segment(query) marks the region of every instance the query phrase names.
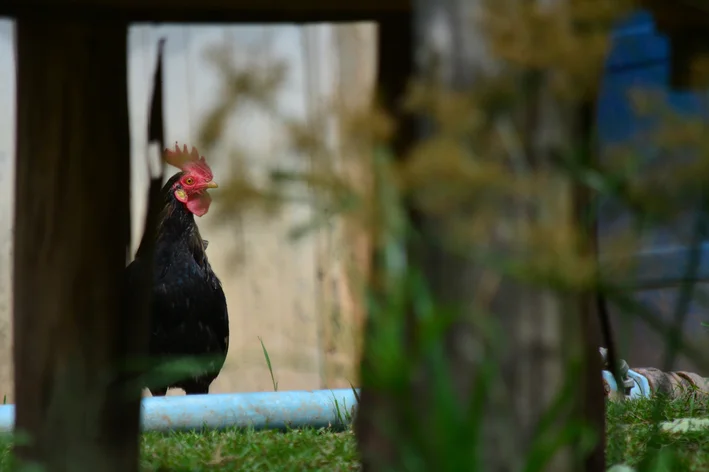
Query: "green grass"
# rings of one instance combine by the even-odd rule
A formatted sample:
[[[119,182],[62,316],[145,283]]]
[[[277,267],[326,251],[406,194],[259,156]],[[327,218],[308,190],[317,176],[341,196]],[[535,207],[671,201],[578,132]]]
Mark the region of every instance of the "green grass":
[[[327,430],[304,429],[284,432],[240,430],[181,433],[148,433],[143,435],[142,448],[142,470],[147,471],[175,472],[222,471],[358,471],[359,465],[354,435],[351,430],[343,432]],[[636,472],[688,472],[709,470],[709,428],[679,434],[662,431],[657,425],[662,422],[685,418],[709,418],[709,398],[697,400],[693,394],[669,401],[658,399],[608,403],[607,414],[607,466],[624,464],[635,468]],[[0,472],[10,470],[10,439],[0,437]],[[350,405],[341,405],[333,398],[340,420],[348,423],[351,419]],[[271,376],[274,390],[278,390],[278,385],[266,346],[261,342],[266,364]]]
[[[285,432],[269,431],[238,430],[200,433],[149,433],[144,435],[142,450],[142,470],[159,472],[240,471],[357,471],[359,466],[354,435],[350,432],[335,432],[324,430],[305,429]],[[0,445],[0,472],[10,471],[9,443],[5,440],[4,444]]]
[[[146,435],[144,445],[144,465],[146,470],[263,470],[324,471],[357,470],[358,466],[356,447],[353,432],[335,433],[323,429],[285,432],[245,432],[231,431],[226,433]],[[709,429],[703,431],[674,434],[658,431],[653,418],[666,421],[682,418],[709,418],[709,401],[698,401],[689,396],[672,401],[648,400],[608,404],[608,437],[607,460],[609,466],[622,463],[635,467],[637,471],[667,472],[709,471]]]
[[[221,432],[189,433],[148,433],[143,436],[142,463],[144,471],[355,471],[359,465],[353,432],[305,429],[284,432],[272,431],[234,430]],[[607,457],[609,466],[622,463],[635,467],[638,472],[684,472],[709,470],[709,430],[672,434],[655,430],[654,414],[662,421],[684,418],[709,418],[709,401],[695,401],[690,396],[682,399],[660,403],[648,400],[608,404],[608,440]],[[0,452],[0,471],[9,470],[9,444],[5,441]]]
[[[675,472],[704,471],[709,470],[709,429],[678,434],[674,434],[662,431],[656,427],[657,421],[669,421],[682,418],[709,418],[709,400],[695,400],[691,395],[686,397],[670,401],[641,399],[636,401],[609,404],[607,411],[608,424],[607,459],[608,465],[623,463],[634,467],[640,472],[658,472],[662,471]]]
[[[175,471],[179,470],[200,471],[204,470],[243,471],[344,471],[357,470],[359,466],[354,438],[351,432],[337,433],[324,430],[301,430],[287,432],[265,431],[260,432],[248,431],[240,431],[212,432],[204,434],[191,433],[147,434],[144,439],[143,452],[143,465],[145,471]]]

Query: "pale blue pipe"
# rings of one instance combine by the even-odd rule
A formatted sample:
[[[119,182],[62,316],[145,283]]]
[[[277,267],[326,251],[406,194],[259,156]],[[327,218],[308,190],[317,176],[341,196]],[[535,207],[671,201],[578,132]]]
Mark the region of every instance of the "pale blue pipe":
[[[651,396],[652,392],[647,378],[631,369],[629,369],[627,373],[628,377],[633,381],[633,385],[627,398],[633,399],[640,398],[648,398]],[[603,369],[602,375],[607,382],[612,392],[618,392],[618,389],[615,378],[611,372]]]
[[[330,427],[341,428],[351,420],[353,409],[357,402],[355,393],[351,388],[334,390],[263,392],[157,397],[147,397],[142,400],[142,430],[147,431],[182,431],[200,429],[220,429],[252,427],[256,429],[278,429],[310,427],[315,428]],[[0,410],[0,432],[12,431],[14,420],[14,405],[1,405]]]
[[[14,405],[8,404],[4,404],[0,406],[0,433],[6,433],[12,431],[14,424]]]

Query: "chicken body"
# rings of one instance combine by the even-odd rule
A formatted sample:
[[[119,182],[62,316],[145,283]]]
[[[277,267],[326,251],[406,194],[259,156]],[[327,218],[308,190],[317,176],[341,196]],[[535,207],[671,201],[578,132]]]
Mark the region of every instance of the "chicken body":
[[[199,358],[201,368],[196,374],[149,387],[153,396],[164,396],[168,388],[181,388],[188,394],[207,394],[210,385],[222,369],[228,352],[229,336],[229,324],[226,300],[220,281],[211,268],[205,251],[207,243],[201,237],[193,215],[173,194],[174,186],[184,173],[177,173],[162,188],[164,206],[159,221],[153,261],[146,261],[139,249],[135,259],[126,269],[128,287],[135,286],[136,281],[142,279],[140,272],[146,269],[146,264],[152,263],[152,290],[149,349],[151,359],[174,360],[186,356]]]

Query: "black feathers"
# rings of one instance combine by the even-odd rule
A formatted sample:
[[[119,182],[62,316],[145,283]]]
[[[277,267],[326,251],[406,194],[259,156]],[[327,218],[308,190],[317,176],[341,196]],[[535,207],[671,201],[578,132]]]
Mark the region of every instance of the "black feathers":
[[[164,395],[168,387],[183,388],[187,394],[208,393],[209,386],[219,373],[224,363],[228,349],[229,330],[226,300],[219,280],[212,270],[205,252],[207,244],[201,237],[192,213],[173,196],[175,184],[183,174],[178,172],[163,186],[162,195],[164,204],[159,217],[156,242],[154,249],[149,352],[152,359],[173,360],[186,356],[199,357],[202,367],[195,375],[183,376],[180,380],[167,382],[156,388],[151,386],[152,395]],[[141,244],[134,261],[125,269],[129,287],[142,279],[140,275],[145,263]]]

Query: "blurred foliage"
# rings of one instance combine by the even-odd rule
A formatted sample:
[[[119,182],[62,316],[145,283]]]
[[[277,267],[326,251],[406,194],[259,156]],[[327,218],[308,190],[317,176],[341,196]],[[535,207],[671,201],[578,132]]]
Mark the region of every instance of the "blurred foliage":
[[[475,290],[476,328],[489,339],[502,337],[487,314],[487,304],[503,273],[529,287],[538,287],[565,296],[601,289],[624,316],[638,316],[671,340],[676,335],[687,309],[680,296],[672,332],[655,311],[637,302],[626,287],[633,274],[632,254],[646,246],[647,230],[661,226],[689,244],[697,240],[680,218],[704,205],[703,184],[709,176],[706,121],[678,114],[657,90],[636,90],[631,98],[644,130],[628,142],[604,149],[600,157],[584,155],[583,144],[568,141],[578,123],[577,111],[598,95],[614,23],[633,6],[628,0],[571,0],[564,2],[523,2],[515,0],[485,0],[476,24],[487,38],[491,68],[479,72],[472,88],[454,89],[434,71],[424,71],[411,81],[405,107],[411,114],[425,118],[428,131],[405,156],[394,156],[390,143],[399,131],[394,120],[375,102],[348,103],[334,100],[301,121],[279,114],[274,97],[289,75],[283,63],[257,69],[236,67],[227,45],[210,55],[222,76],[221,102],[204,121],[199,139],[207,154],[217,148],[235,109],[248,105],[264,109],[285,133],[287,153],[298,158],[281,161],[264,176],[253,173],[252,158],[244,149],[229,150],[231,173],[214,203],[220,221],[227,222],[247,211],[275,218],[291,204],[312,207],[312,219],[292,229],[292,237],[304,237],[316,231],[327,231],[333,220],[346,219],[384,255],[384,273],[359,274],[364,285],[361,302],[378,325],[369,355],[379,362],[369,381],[382,383],[404,401],[420,360],[408,357],[403,338],[407,321],[406,300],[413,300],[421,353],[446,376],[441,346],[453,320],[430,296],[417,267],[406,266],[404,237],[410,231],[402,204],[408,201],[434,221],[441,221],[442,243],[451,251],[473,251],[481,266],[490,271]],[[480,460],[478,452],[460,452],[471,436],[480,437],[478,418],[462,417],[449,403],[450,393],[437,381],[431,407],[439,416],[435,431],[442,436],[431,445],[429,429],[407,447],[413,461],[410,470],[419,470],[434,457],[445,471]],[[630,224],[602,237],[605,257],[599,265],[596,253],[586,250],[588,231],[575,217],[571,189],[585,189],[615,213],[630,212]],[[581,425],[570,425],[555,438],[542,438],[532,447],[536,463],[527,463],[527,470],[543,470],[553,451],[572,439],[589,441]],[[554,127],[534,98],[549,96],[562,105]],[[562,411],[575,393],[566,379],[555,405]],[[553,162],[534,161],[550,142],[560,151]],[[523,208],[531,217],[521,226],[509,208]],[[493,366],[483,368],[478,384],[487,389]],[[470,406],[471,414],[484,411],[478,390]],[[589,218],[596,216],[598,205],[583,209]],[[327,132],[336,120],[336,140]],[[383,298],[370,296],[375,289],[387,293]],[[683,347],[669,341],[673,354]],[[700,355],[687,349],[696,361]]]
[[[568,183],[570,177],[557,169],[524,169],[530,131],[511,117],[533,88],[541,86],[538,73],[549,70],[555,92],[575,102],[592,98],[597,90],[608,45],[608,31],[614,19],[628,8],[627,2],[578,0],[570,3],[570,8],[541,8],[535,2],[488,1],[480,23],[490,38],[492,52],[501,59],[505,71],[480,82],[473,90],[455,91],[429,80],[412,80],[407,106],[412,113],[428,116],[437,132],[415,146],[405,164],[391,162],[391,178],[402,198],[412,195],[422,210],[435,214],[462,214],[450,233],[455,238],[472,239],[485,248],[493,235],[489,230],[501,207],[509,204],[511,199],[523,200],[532,208],[557,200],[559,189]],[[280,116],[274,106],[274,95],[288,75],[282,62],[257,69],[240,69],[233,64],[228,44],[209,55],[223,77],[222,101],[203,122],[199,143],[208,150],[217,144],[231,113],[239,107],[257,104],[282,125],[289,142],[289,150],[303,159],[290,169],[273,169],[265,182],[253,175],[243,151],[234,150],[229,160],[233,170],[215,209],[225,222],[249,208],[258,208],[272,217],[285,203],[306,204],[317,209],[313,220],[294,230],[295,236],[318,228],[335,215],[348,215],[373,233],[388,227],[372,201],[376,194],[369,185],[352,181],[343,169],[347,165],[363,169],[373,169],[373,152],[386,146],[396,131],[394,123],[376,104],[356,109],[333,102],[303,122]],[[551,211],[528,232],[526,240],[513,250],[515,259],[523,258],[532,279],[545,275],[579,288],[593,280],[595,262],[579,254],[577,230],[563,212]],[[334,116],[340,121],[339,146],[327,142],[327,119]],[[643,201],[642,186],[633,178],[632,198]],[[342,163],[342,148],[347,148],[347,159],[357,162]],[[464,205],[466,212],[457,212]]]

